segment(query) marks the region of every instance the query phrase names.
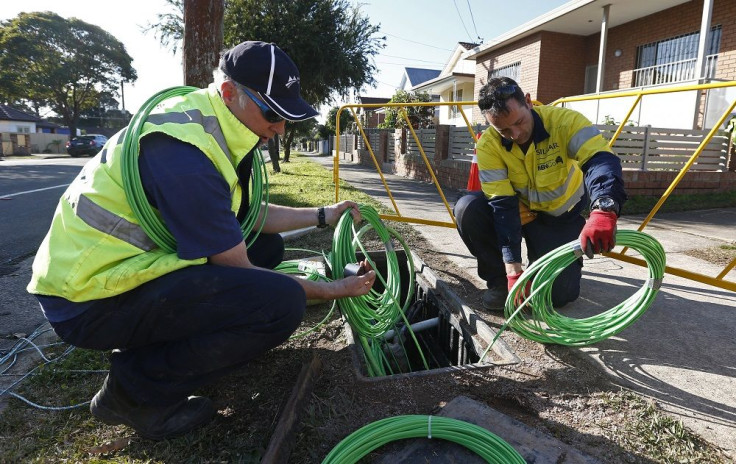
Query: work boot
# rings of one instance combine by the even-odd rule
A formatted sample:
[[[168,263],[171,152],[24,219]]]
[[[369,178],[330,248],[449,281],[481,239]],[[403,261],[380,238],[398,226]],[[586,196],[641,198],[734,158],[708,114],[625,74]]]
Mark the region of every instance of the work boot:
[[[108,374],[102,387],[92,400],[90,406],[90,411],[95,418],[109,425],[118,425],[123,424],[135,429],[140,436],[153,440],[159,440],[184,434],[206,423],[212,418],[216,411],[209,399],[205,397],[191,396],[173,405],[167,406],[150,406],[134,403],[115,383]]]
[[[505,305],[505,303],[508,293],[507,289],[503,287],[493,287],[486,289],[482,296],[482,305],[486,310],[503,312]]]

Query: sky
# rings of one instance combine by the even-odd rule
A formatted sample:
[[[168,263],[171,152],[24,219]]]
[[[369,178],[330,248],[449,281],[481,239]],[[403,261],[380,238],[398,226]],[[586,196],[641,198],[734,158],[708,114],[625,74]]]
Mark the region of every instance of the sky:
[[[351,0],[373,24],[380,25],[380,35],[386,37],[386,46],[375,58],[377,88],[363,88],[360,95],[391,98],[400,83],[405,67],[442,69],[450,57],[458,42],[487,42],[563,4],[568,0],[516,0],[511,2],[495,0]],[[157,14],[172,11],[165,0],[25,0],[15,2],[4,1],[0,14],[0,20],[12,19],[21,12],[52,11],[66,18],[75,17],[100,27],[113,35],[124,44],[138,75],[138,80],[133,84],[125,84],[125,109],[133,113],[154,93],[165,88],[183,84],[180,50],[176,55],[163,47],[151,32],[143,34],[141,27],[157,21]],[[338,106],[344,102],[338,100],[331,105],[321,108],[320,123],[331,106]]]

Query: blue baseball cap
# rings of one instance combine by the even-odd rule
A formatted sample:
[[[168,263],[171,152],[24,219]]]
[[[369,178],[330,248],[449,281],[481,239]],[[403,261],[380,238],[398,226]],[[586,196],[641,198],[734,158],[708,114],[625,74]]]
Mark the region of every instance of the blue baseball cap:
[[[300,96],[300,75],[298,69],[292,60],[276,44],[259,41],[246,41],[224,52],[220,61],[220,69],[229,77],[238,83],[255,91],[264,102],[274,111],[286,120],[295,121],[302,121],[317,116],[318,112]]]

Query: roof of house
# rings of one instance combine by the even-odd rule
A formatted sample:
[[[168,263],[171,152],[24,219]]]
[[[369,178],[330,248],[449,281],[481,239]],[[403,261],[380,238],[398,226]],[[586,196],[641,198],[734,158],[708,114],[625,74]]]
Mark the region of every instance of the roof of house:
[[[390,101],[390,98],[376,97],[357,96],[359,97],[357,97],[361,104],[377,104],[386,103]]]
[[[475,47],[481,45],[477,43],[462,42],[458,42],[460,46],[461,46],[467,50],[469,50]]]
[[[408,80],[409,87],[413,87],[423,82],[436,78],[441,72],[441,70],[418,68],[414,68],[406,67],[405,70],[406,76]]]
[[[37,127],[54,128],[61,128],[65,126],[63,126],[53,122],[41,119],[36,122]]]
[[[674,7],[690,0],[608,0],[604,2],[599,2],[595,0],[572,0],[535,18],[493,39],[471,49],[464,55],[464,59],[470,59],[507,45],[520,39],[542,31],[547,31],[586,36],[592,35],[600,32],[603,12],[602,4],[609,5],[609,11],[607,25],[610,28]]]
[[[0,105],[0,120],[18,121],[39,122],[43,120],[36,116],[19,110],[7,105]]]

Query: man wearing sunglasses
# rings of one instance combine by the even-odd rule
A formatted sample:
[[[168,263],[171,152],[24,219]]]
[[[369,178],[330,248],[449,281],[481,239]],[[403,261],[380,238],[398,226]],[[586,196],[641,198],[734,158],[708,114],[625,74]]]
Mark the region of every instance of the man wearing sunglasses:
[[[254,155],[259,156],[257,149],[275,135],[284,133],[285,121],[303,121],[318,114],[300,95],[300,74],[292,61],[277,45],[261,42],[244,42],[224,53],[210,87],[165,100],[150,113],[137,140],[140,148],[138,167],[145,195],[177,242],[173,254],[158,247],[142,228],[122,187],[121,162],[123,131],[113,136],[100,153],[86,165],[61,198],[50,229],[37,254],[28,290],[36,295],[48,320],[62,340],[87,349],[112,350],[110,372],[89,406],[93,415],[104,423],[129,425],[145,438],[157,440],[183,434],[209,421],[216,412],[211,400],[191,394],[286,340],[302,321],[307,299],[331,299],[368,294],[375,280],[375,271],[331,282],[314,282],[271,271],[283,259],[284,245],[280,232],[308,227],[334,225],[347,210],[357,223],[361,218],[356,203],[347,201],[321,208],[292,208],[269,204],[267,213],[256,221],[264,224],[256,240],[244,239],[239,225],[250,207],[249,184]]]
[[[461,197],[454,209],[459,233],[471,253],[478,259],[478,275],[487,282],[488,289],[483,293],[482,304],[488,310],[503,310],[508,292],[522,274],[521,240],[526,240],[529,264],[563,244],[578,239],[586,256],[609,251],[614,247],[617,218],[627,197],[623,185],[621,163],[597,129],[580,113],[563,107],[533,106],[529,93],[525,94],[514,80],[505,77],[492,79],[480,89],[478,105],[486,120],[492,127],[484,132],[477,145],[477,154],[482,191]],[[552,290],[552,304],[558,308],[579,297],[582,265],[581,258],[569,266],[555,279]],[[589,208],[591,212],[587,223],[582,214]]]

